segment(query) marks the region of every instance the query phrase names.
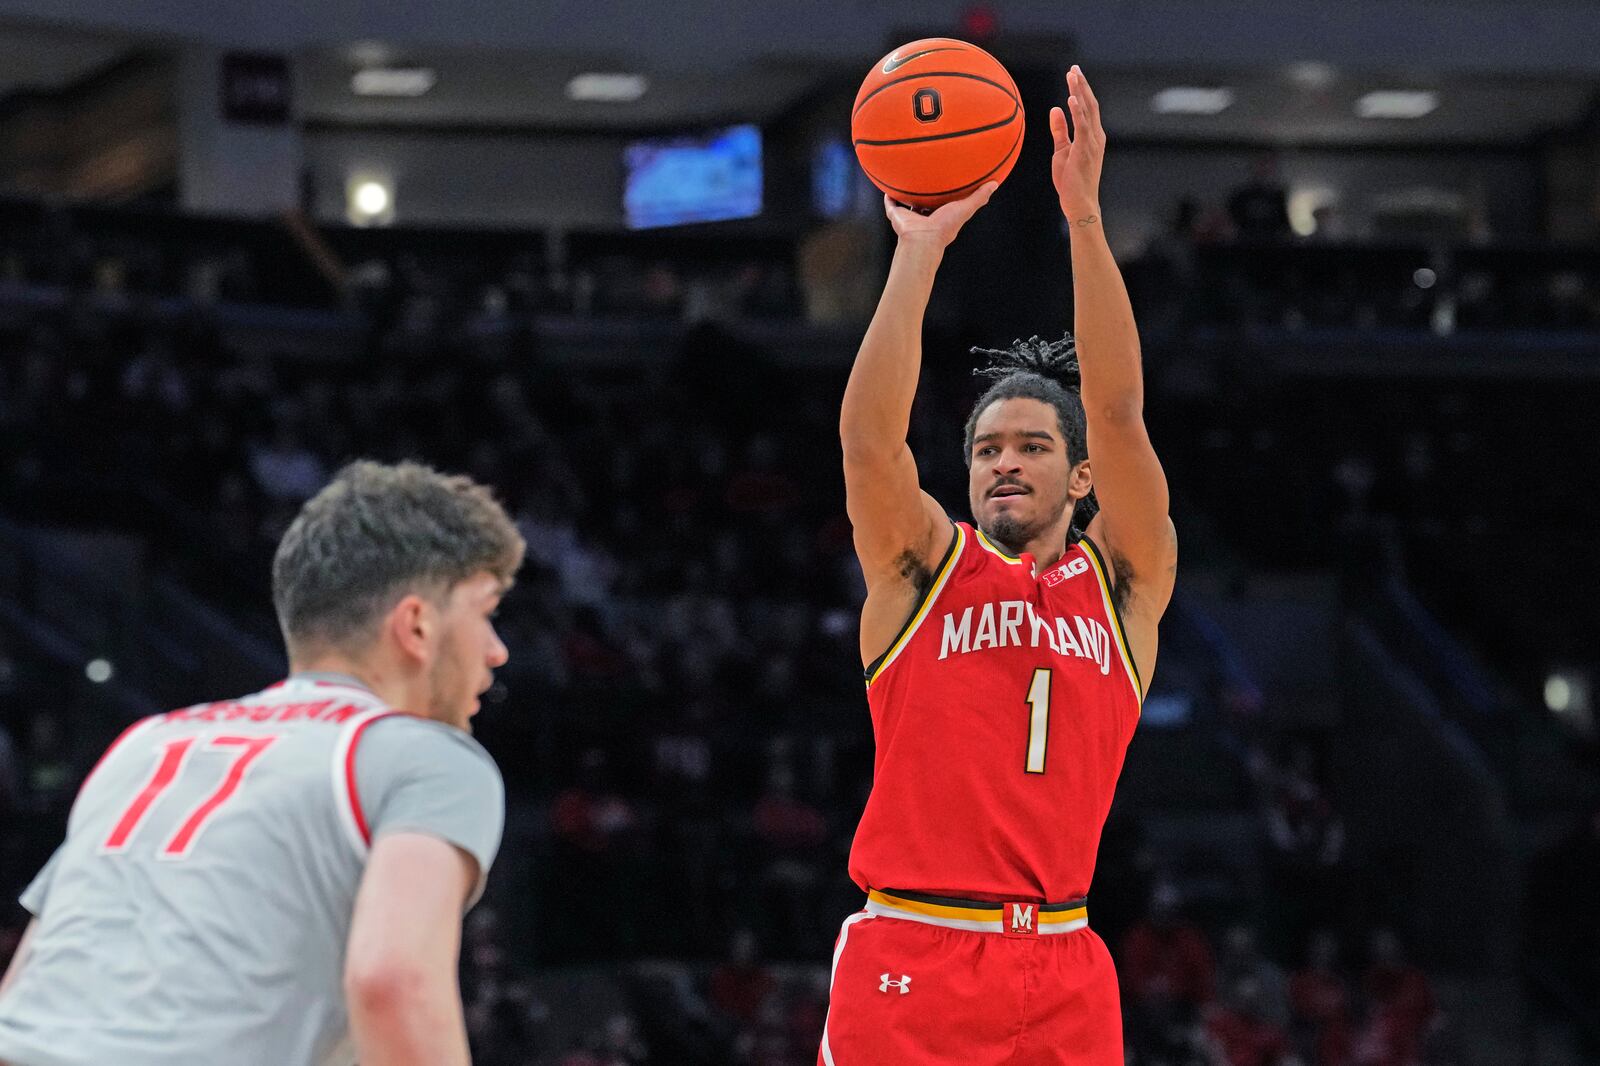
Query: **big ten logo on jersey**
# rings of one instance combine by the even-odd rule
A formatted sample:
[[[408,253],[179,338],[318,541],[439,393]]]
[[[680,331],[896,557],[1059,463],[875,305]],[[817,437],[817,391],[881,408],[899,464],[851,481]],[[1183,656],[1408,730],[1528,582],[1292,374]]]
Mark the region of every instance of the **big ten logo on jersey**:
[[[1089,570],[1089,562],[1081,556],[1076,556],[1061,565],[1046,572],[1042,579],[1047,586],[1053,587],[1062,583],[1072,577],[1085,573]]]

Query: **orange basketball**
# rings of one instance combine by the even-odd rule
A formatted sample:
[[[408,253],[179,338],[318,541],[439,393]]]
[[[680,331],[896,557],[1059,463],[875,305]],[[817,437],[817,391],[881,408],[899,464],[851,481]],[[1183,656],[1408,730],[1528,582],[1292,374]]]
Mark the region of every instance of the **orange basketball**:
[[[1006,69],[982,48],[948,37],[912,41],[892,51],[875,65],[860,87],[852,113],[852,136],[858,160],[872,182],[902,204],[929,209],[966,196],[986,181],[1003,181],[1013,167],[1023,142],[1024,114],[1018,91]]]

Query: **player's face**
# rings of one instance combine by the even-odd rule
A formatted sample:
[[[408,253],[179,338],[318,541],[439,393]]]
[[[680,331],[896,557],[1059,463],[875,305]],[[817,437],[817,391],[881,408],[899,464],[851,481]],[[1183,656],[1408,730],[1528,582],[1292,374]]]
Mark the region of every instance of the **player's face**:
[[[1055,524],[1073,503],[1069,490],[1073,470],[1054,407],[1032,398],[1014,398],[992,402],[977,419],[969,467],[969,501],[976,524],[993,539],[1017,552]]]
[[[480,696],[492,685],[492,671],[508,661],[508,652],[495,630],[492,618],[504,591],[498,579],[487,573],[481,573],[459,583],[451,589],[441,613],[439,645],[430,677],[430,716],[471,732],[470,718],[478,712]]]

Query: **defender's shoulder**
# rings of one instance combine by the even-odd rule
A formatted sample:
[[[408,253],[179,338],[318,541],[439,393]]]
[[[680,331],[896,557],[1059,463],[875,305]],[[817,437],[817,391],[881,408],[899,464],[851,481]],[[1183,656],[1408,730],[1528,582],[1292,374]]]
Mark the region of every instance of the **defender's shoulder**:
[[[436,757],[442,750],[460,757],[468,755],[498,769],[494,759],[472,735],[457,727],[402,711],[393,711],[371,721],[362,744],[365,750],[370,744],[375,748],[406,751],[414,750],[422,757]]]

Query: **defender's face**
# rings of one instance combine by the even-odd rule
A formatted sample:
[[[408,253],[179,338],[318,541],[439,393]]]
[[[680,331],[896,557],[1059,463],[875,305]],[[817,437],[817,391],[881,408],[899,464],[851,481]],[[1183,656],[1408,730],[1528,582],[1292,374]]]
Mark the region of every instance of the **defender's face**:
[[[969,464],[969,503],[976,524],[990,537],[1017,550],[1054,524],[1074,502],[1069,490],[1073,470],[1055,409],[1049,403],[1029,398],[1016,398],[992,402],[977,419]]]
[[[492,617],[505,590],[494,575],[484,572],[463,580],[450,590],[440,617],[441,625],[440,642],[431,677],[431,717],[471,732],[470,718],[479,710],[481,696],[493,682],[492,671],[508,661],[508,652],[495,630]]]

